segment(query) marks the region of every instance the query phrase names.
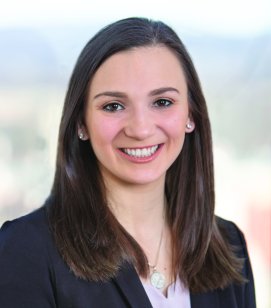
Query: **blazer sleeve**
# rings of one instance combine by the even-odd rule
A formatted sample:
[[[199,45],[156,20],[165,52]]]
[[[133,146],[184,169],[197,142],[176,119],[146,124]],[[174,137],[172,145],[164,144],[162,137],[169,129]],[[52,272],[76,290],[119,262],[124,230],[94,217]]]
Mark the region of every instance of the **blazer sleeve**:
[[[31,307],[48,308],[52,308],[57,306],[54,297],[53,282],[52,284],[53,276],[50,267],[50,259],[46,245],[45,235],[40,232],[38,228],[32,224],[23,220],[25,219],[20,219],[12,222],[6,222],[2,227],[0,231],[0,307],[11,308]]]
[[[247,283],[245,284],[244,291],[244,300],[245,304],[244,307],[249,308],[256,308],[255,289],[254,285],[254,281],[251,264],[249,256],[245,239],[243,233],[235,226],[238,230],[239,237],[242,244],[241,246],[243,249],[243,255],[244,263],[243,272],[244,276],[247,280]]]
[[[230,244],[234,247],[239,258],[243,259],[243,265],[242,272],[243,276],[246,280],[245,284],[239,285],[235,285],[233,286],[236,299],[239,304],[238,307],[251,308],[256,308],[255,292],[253,275],[252,270],[251,264],[245,239],[244,235],[238,227],[232,222],[227,221],[219,218],[218,223],[224,230],[223,234],[226,231],[225,235],[227,235]]]

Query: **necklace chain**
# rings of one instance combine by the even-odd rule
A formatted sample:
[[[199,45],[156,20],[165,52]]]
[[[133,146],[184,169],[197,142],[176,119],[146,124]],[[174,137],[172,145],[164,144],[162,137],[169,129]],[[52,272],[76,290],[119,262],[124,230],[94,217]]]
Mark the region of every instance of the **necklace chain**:
[[[153,286],[158,289],[160,289],[164,288],[166,280],[164,275],[158,271],[157,272],[157,268],[156,268],[158,263],[161,246],[163,237],[164,230],[165,226],[163,226],[160,238],[157,252],[154,265],[151,265],[148,261],[148,265],[152,272],[150,275],[150,281]]]
[[[158,247],[157,251],[154,265],[151,265],[148,261],[148,265],[151,269],[156,270],[156,267],[158,263],[160,251],[162,241],[163,237],[164,227],[162,229],[160,238]]]

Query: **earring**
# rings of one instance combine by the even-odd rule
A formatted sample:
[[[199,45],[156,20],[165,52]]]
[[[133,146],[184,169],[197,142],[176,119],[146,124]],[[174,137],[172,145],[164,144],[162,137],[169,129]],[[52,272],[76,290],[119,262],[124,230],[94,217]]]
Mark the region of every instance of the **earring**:
[[[192,127],[193,127],[191,123],[187,123],[186,126],[187,129],[192,129]]]
[[[79,139],[84,140],[85,136],[82,130],[80,130],[78,134],[79,138]]]

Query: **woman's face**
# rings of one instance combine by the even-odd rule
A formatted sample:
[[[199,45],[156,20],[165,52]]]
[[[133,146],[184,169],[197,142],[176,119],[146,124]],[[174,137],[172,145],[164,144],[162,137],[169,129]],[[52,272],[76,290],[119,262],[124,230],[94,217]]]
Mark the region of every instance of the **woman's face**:
[[[100,165],[101,172],[104,178],[127,184],[146,184],[164,180],[166,172],[175,160],[181,151],[186,133],[191,132],[194,128],[194,123],[189,117],[189,113],[187,93],[187,86],[184,74],[178,59],[169,49],[163,46],[153,46],[151,47],[141,47],[118,53],[110,57],[99,67],[92,80],[89,91],[85,120],[86,125],[85,129]],[[190,123],[192,127],[188,129],[185,124]]]

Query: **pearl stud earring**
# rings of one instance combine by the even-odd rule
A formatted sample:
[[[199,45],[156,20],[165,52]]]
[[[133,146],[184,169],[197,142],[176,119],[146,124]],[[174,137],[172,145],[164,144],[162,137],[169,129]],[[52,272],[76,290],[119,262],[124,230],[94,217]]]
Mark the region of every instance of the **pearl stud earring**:
[[[193,127],[191,123],[187,123],[186,126],[187,129],[192,129],[192,127]]]
[[[79,137],[79,139],[83,140],[84,138],[85,137],[83,132],[81,130],[78,135]]]

